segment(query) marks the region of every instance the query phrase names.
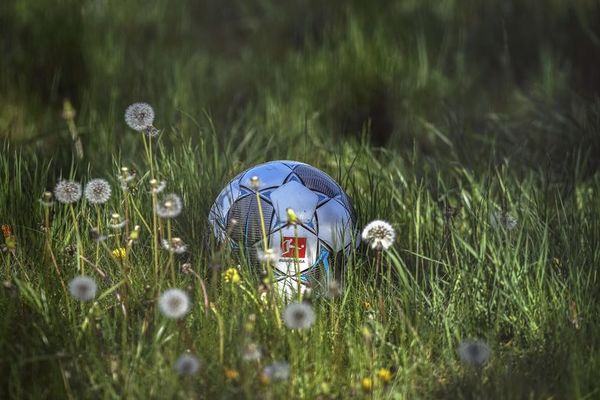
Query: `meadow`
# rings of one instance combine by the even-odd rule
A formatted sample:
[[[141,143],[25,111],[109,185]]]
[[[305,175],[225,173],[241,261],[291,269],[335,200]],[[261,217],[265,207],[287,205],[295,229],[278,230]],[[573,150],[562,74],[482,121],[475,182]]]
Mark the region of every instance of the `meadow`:
[[[527,1],[330,1],[209,1],[9,0],[0,3],[0,222],[2,229],[0,312],[0,398],[18,398],[387,399],[600,399],[600,279],[597,268],[600,261],[600,97],[600,7],[597,2]],[[304,161],[332,175],[352,199],[359,233],[371,220],[387,220],[397,233],[393,245],[379,255],[363,242],[346,262],[343,290],[306,296],[316,320],[305,329],[290,329],[284,317],[288,302],[262,282],[255,268],[215,241],[207,218],[211,206],[226,182],[254,164],[280,159]],[[98,177],[108,181],[112,194],[104,204],[92,204],[86,196],[72,203],[57,202],[56,186],[63,178],[85,184]],[[152,104],[158,136],[151,138],[127,126],[124,110],[135,101]],[[189,312],[171,319],[159,300],[163,292],[176,287],[190,295]],[[182,214],[168,219],[157,216],[156,205],[170,192],[182,199]],[[92,300],[72,289],[71,280],[84,273],[98,285]],[[166,236],[180,238],[187,248],[180,254],[161,248]],[[468,344],[479,346],[478,360],[463,352]],[[160,194],[152,188],[164,180],[166,187]]]

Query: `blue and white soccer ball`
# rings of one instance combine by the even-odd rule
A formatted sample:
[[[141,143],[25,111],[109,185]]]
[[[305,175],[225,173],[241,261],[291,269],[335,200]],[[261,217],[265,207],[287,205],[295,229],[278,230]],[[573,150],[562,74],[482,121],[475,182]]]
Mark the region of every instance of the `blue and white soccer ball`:
[[[335,279],[340,280],[343,269],[344,260],[357,243],[356,224],[353,208],[349,198],[335,180],[320,170],[304,163],[293,161],[272,161],[248,169],[231,180],[217,197],[210,211],[209,219],[218,242],[228,242],[235,252],[248,258],[251,264],[259,266],[259,254],[264,247],[260,216],[256,193],[259,193],[265,227],[268,248],[274,249],[278,257],[273,264],[276,283],[280,290],[288,296],[298,289],[297,277],[300,276],[301,290],[318,286]],[[298,225],[288,224],[287,208],[292,208],[298,218]],[[259,181],[251,181],[256,176]]]

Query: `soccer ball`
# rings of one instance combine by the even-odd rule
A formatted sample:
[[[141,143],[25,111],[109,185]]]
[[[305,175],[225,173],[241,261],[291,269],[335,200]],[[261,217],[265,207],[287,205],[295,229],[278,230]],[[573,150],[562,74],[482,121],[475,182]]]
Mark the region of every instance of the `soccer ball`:
[[[323,286],[332,279],[341,280],[343,265],[353,246],[357,244],[355,216],[350,200],[341,187],[327,174],[307,164],[294,161],[271,161],[248,169],[231,180],[219,194],[210,211],[209,217],[217,242],[228,243],[237,255],[246,257],[252,266],[261,266],[260,253],[266,248],[272,249],[276,256],[273,262],[275,281],[280,290],[289,295],[299,288],[303,291],[308,287]],[[289,224],[288,209],[293,210],[298,219],[297,224]],[[260,214],[262,212],[267,243],[265,247]],[[257,192],[260,199],[260,210],[257,199]]]

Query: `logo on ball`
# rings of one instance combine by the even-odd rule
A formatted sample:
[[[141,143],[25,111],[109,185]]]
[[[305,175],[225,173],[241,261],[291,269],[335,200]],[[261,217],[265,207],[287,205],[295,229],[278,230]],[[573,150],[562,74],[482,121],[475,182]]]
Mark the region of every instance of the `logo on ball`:
[[[281,257],[297,258],[306,258],[306,243],[307,239],[304,237],[290,237],[284,236],[281,243]]]

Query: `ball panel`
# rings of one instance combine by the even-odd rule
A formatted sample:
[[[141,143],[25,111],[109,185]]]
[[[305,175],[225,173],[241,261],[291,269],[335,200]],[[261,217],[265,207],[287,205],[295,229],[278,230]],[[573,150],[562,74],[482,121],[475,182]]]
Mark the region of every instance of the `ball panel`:
[[[261,190],[272,187],[277,187],[283,184],[287,177],[291,174],[292,170],[291,168],[284,164],[279,162],[271,162],[251,168],[245,172],[239,181],[241,185],[247,188],[252,188],[251,182],[251,178],[255,176],[259,177],[259,190]]]
[[[319,230],[318,237],[326,243],[336,252],[343,250],[346,245],[350,243],[351,239],[350,235],[351,227],[351,216],[347,209],[340,203],[333,198],[315,211],[319,222]]]
[[[292,181],[283,185],[276,189],[270,194],[270,198],[273,203],[276,216],[279,221],[287,221],[287,208],[292,208],[301,222],[306,223],[312,220],[318,201],[318,196],[300,183],[296,181]]]
[[[301,178],[307,188],[314,190],[326,195],[331,198],[343,192],[337,183],[333,179],[323,172],[315,168],[308,165],[299,165],[294,168],[294,172]]]

